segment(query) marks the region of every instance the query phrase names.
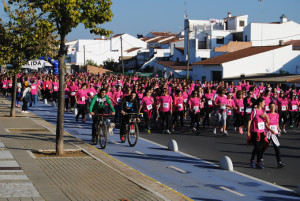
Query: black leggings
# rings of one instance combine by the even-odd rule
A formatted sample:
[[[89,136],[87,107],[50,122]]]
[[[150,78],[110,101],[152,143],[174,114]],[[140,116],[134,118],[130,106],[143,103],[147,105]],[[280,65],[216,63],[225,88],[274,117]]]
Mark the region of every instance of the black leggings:
[[[254,147],[254,148],[252,152],[251,160],[255,160],[254,159],[257,154],[257,163],[258,163],[263,159],[264,145],[264,139],[265,137],[263,132],[261,133],[251,132],[251,141]],[[260,139],[258,142],[257,139],[257,135],[260,135]]]
[[[170,112],[160,112],[161,121],[162,125],[161,124],[162,131],[164,128],[164,123],[165,125],[165,129],[169,130],[169,124],[170,116]]]
[[[242,114],[241,113],[237,113],[235,114],[236,120],[234,126],[237,127],[245,126],[244,125],[244,118]]]
[[[295,121],[296,123],[297,117],[297,111],[290,111],[289,113],[289,117],[290,125],[294,125]]]
[[[75,97],[76,96],[70,96],[71,106],[71,108],[74,108],[75,102],[76,102]]]
[[[172,124],[175,125],[175,123],[178,119],[178,115],[180,118],[181,126],[183,127],[184,124],[183,119],[184,111],[174,111],[173,114],[173,119]]]
[[[79,118],[80,115],[82,115],[82,119],[85,119],[86,111],[86,105],[84,104],[78,104],[78,112],[76,118]]]
[[[195,125],[196,122],[196,127],[198,130],[199,126],[200,116],[200,112],[195,114],[195,113],[190,112],[191,122],[190,128],[193,128]]]
[[[152,110],[145,112],[144,110],[143,114],[145,121],[145,127],[147,130],[150,126],[150,121],[152,114],[153,110]]]
[[[68,110],[69,102],[69,98],[65,98],[65,106],[66,110]]]
[[[209,125],[210,127],[210,117],[209,117],[213,110],[213,107],[206,106],[205,109],[205,114],[203,122],[203,124],[204,126],[206,122],[208,127]]]
[[[279,116],[280,120],[279,118],[280,124],[286,124],[287,123],[287,119],[288,113],[287,111],[279,111]]]
[[[272,141],[273,145],[274,148],[277,161],[277,163],[281,162],[280,151],[279,147],[276,146],[272,139],[272,138],[269,140],[271,144]],[[277,137],[279,140],[278,136]]]

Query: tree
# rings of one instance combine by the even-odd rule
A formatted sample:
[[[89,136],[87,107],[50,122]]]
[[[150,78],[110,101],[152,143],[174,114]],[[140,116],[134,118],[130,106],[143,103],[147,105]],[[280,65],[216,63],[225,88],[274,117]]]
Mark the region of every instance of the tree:
[[[27,2],[23,0],[19,0],[19,3],[9,2],[9,5],[6,5],[5,1],[3,1],[5,13],[9,16],[9,20],[5,23],[1,23],[0,30],[1,39],[0,40],[0,56],[2,59],[1,63],[9,63],[13,65],[13,85],[11,107],[10,116],[13,117],[15,116],[16,93],[17,77],[17,73],[22,69],[22,65],[26,64],[28,60],[38,57],[42,55],[52,55],[55,49],[55,44],[56,36],[52,34],[54,30],[54,26],[46,20],[42,19],[42,14],[37,12],[33,7],[33,4],[27,4]]]
[[[119,63],[119,62],[114,61],[114,59],[112,58],[110,59],[109,57],[107,60],[103,61],[103,65],[104,69],[106,69],[110,70],[114,72],[121,72],[121,67]]]
[[[92,66],[99,67],[97,63],[91,59],[87,59],[89,60],[86,60],[86,65],[91,65]]]
[[[58,98],[59,102],[58,107],[57,121],[56,138],[56,155],[63,155],[63,142],[64,120],[64,61],[67,48],[65,44],[66,36],[70,33],[72,29],[76,27],[80,24],[84,24],[85,28],[90,30],[90,32],[98,35],[109,36],[112,32],[112,31],[97,27],[99,25],[111,20],[113,16],[112,12],[110,8],[112,4],[111,0],[27,0],[28,2],[33,4],[36,9],[40,9],[42,14],[43,13],[47,14],[47,21],[51,23],[56,27],[58,35],[60,36],[60,44],[58,53],[59,69],[59,93]],[[18,2],[20,0],[9,0]]]

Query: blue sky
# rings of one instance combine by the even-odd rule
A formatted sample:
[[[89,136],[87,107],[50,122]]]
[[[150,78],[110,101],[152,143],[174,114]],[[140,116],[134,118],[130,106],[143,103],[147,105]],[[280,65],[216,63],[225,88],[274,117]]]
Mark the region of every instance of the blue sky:
[[[170,31],[178,34],[183,27],[184,15],[186,10],[189,19],[200,20],[208,20],[209,18],[222,19],[227,16],[227,12],[231,11],[233,16],[238,15],[249,15],[249,22],[272,22],[279,21],[279,17],[284,14],[290,19],[300,24],[300,15],[299,11],[300,5],[300,0],[263,0],[263,16],[262,13],[262,3],[258,0],[175,0],[112,0],[113,4],[111,8],[114,15],[112,21],[101,26],[102,27],[112,30],[114,34],[123,33],[127,33],[136,36],[136,34],[146,34],[151,31]],[[84,39],[91,39],[95,36],[89,33],[89,30],[85,30],[81,24],[67,36],[67,40]],[[3,18],[3,7],[1,3],[0,17]]]

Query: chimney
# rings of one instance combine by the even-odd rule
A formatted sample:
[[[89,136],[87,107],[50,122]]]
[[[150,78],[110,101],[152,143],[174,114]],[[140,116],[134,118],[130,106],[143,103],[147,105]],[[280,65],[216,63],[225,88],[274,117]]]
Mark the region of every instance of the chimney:
[[[228,11],[228,17],[231,17],[232,15],[231,11]]]
[[[279,40],[279,45],[282,46],[284,45],[284,40]]]
[[[280,18],[280,23],[284,23],[287,22],[287,18],[285,14],[283,14]]]

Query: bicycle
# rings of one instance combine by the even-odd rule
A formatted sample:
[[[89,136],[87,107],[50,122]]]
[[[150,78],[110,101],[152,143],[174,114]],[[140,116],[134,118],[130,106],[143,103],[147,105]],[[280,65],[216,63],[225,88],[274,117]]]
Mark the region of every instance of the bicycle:
[[[124,141],[125,143],[127,137],[128,141],[128,142],[131,147],[134,147],[137,143],[139,135],[139,130],[138,125],[136,121],[137,117],[140,114],[138,113],[128,113],[124,114],[129,116],[129,121],[126,125],[126,133],[124,137]]]
[[[99,138],[99,142],[101,149],[105,149],[107,144],[107,136],[108,138],[107,131],[108,133],[107,129],[107,126],[105,122],[106,119],[103,117],[110,115],[108,114],[98,114],[99,118],[98,124],[97,127],[96,144],[97,143]]]

